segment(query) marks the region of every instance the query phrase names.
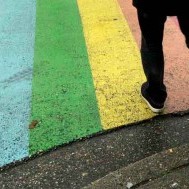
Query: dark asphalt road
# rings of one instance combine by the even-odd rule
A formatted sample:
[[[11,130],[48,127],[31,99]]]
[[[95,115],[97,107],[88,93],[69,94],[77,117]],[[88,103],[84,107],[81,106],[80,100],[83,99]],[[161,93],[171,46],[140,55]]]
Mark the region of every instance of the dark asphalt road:
[[[29,160],[17,166],[13,166],[2,171],[0,175],[0,188],[10,189],[17,188],[53,188],[70,189],[77,188],[81,188],[113,171],[119,169],[144,158],[167,149],[180,146],[189,142],[189,114],[183,115],[165,115],[157,117],[139,124],[119,128],[111,132],[88,139],[70,144],[31,160]]]

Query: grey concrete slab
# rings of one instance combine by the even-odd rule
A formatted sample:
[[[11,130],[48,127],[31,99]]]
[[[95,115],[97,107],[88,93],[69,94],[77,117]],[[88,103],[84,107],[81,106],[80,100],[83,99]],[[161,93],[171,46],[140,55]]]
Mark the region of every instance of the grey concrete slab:
[[[189,144],[183,145],[178,147],[172,148],[145,158],[139,161],[122,168],[109,174],[104,177],[93,182],[89,185],[82,189],[102,189],[100,188],[109,189],[128,189],[132,188],[151,189],[159,189],[162,187],[168,187],[174,187],[172,188],[184,186],[183,187],[189,186],[189,148]]]
[[[165,175],[155,180],[153,180],[149,182],[146,184],[140,186],[136,189],[188,189],[189,187],[189,166],[185,166],[181,168]]]
[[[189,115],[187,114],[182,116],[177,116],[169,115],[157,117],[142,123],[119,128],[111,132],[80,141],[61,147],[56,150],[46,153],[41,156],[21,163],[20,165],[12,166],[1,171],[0,176],[0,188],[20,188],[58,188],[68,189],[77,188],[81,188],[102,177],[103,177],[109,173],[135,162],[159,152],[188,143],[189,143]]]

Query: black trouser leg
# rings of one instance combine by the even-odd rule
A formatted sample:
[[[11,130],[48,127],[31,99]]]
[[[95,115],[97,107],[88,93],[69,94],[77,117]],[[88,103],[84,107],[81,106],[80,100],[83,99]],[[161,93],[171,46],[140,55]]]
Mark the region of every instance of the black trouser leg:
[[[180,27],[181,30],[185,37],[185,41],[188,48],[189,48],[189,14],[185,15],[187,14],[183,15],[179,15],[177,16]]]
[[[151,14],[147,14],[139,10],[138,11],[138,17],[139,23],[141,30],[142,41],[141,42],[141,55],[144,72],[146,76],[149,87],[149,90],[158,91],[156,92],[166,91],[165,87],[163,83],[164,73],[164,60],[163,49],[162,45],[164,28],[164,24],[166,20],[166,16],[162,16]]]

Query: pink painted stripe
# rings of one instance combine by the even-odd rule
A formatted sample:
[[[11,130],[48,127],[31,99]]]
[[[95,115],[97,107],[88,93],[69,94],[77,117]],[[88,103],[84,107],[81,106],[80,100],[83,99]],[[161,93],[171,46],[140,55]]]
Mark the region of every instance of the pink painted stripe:
[[[172,16],[171,19],[178,27],[179,25],[178,20],[176,16]]]

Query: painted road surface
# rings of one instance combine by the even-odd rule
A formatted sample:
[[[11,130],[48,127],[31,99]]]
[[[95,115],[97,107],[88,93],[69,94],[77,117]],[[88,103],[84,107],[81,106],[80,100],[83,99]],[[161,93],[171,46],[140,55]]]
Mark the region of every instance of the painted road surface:
[[[38,1],[37,6],[37,10],[35,52],[33,82],[32,108],[31,123],[36,121],[38,123],[36,128],[30,131],[30,152],[31,154],[51,148],[56,145],[59,145],[87,135],[95,133],[101,130],[101,125],[92,77],[84,38],[82,30],[82,25],[78,9],[77,2],[74,0],[57,0],[55,1],[49,0]]]
[[[41,153],[61,145],[101,132],[125,125],[134,123],[151,118],[155,116],[141,99],[140,94],[140,86],[145,80],[142,68],[139,51],[140,43],[140,34],[136,17],[136,9],[131,5],[131,1],[119,0],[58,0],[54,1],[48,0],[44,1],[38,0],[21,0],[17,1],[1,1],[0,36],[1,40],[0,63],[0,114],[1,118],[0,127],[0,168],[12,162]],[[187,83],[189,79],[189,68],[187,64],[188,56],[183,37],[174,19],[168,19],[165,31],[166,82],[168,89],[169,96],[165,113],[189,110],[189,101],[187,97],[189,90]]]
[[[36,7],[35,0],[5,0],[7,1],[0,0],[0,12],[1,16],[0,23],[0,90],[0,166],[2,166],[13,161],[18,160],[29,155],[29,132],[28,125],[30,114],[31,105],[30,103],[31,99],[32,85],[31,86],[32,81],[33,59],[34,54],[35,20],[36,19],[35,12]]]

